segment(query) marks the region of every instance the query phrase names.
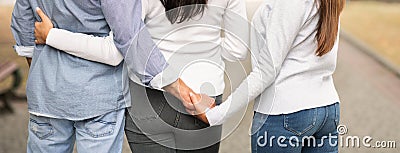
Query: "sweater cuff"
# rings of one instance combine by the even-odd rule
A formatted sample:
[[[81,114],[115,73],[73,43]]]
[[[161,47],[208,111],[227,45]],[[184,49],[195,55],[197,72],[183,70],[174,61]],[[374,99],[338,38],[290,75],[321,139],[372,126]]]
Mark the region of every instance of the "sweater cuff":
[[[220,122],[221,118],[220,120],[221,117],[220,114],[217,110],[217,108],[213,108],[215,109],[212,109],[206,112],[205,114],[208,121],[211,127],[212,126],[216,126],[221,124],[218,124],[222,122]],[[218,107],[217,105],[216,107]]]
[[[211,109],[205,113],[205,114],[210,125],[211,126],[215,126],[222,125],[229,116],[227,115],[228,113],[231,102],[231,96],[229,96],[222,104]]]
[[[46,44],[50,46],[52,46],[56,44],[57,44],[57,40],[62,40],[58,37],[62,37],[66,35],[62,34],[62,30],[54,28],[51,28],[49,32],[46,39]]]
[[[35,46],[19,46],[15,45],[14,48],[16,53],[20,56],[27,57],[27,58],[31,58],[33,57],[34,47]]]

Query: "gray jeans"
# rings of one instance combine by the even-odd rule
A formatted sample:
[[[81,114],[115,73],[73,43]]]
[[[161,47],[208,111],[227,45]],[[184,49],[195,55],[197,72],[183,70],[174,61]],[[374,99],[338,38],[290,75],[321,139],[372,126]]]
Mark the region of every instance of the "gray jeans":
[[[143,87],[132,82],[130,86],[132,98],[132,107],[127,110],[125,132],[131,149],[133,153],[193,153],[217,153],[219,150],[222,128],[221,126],[214,127],[210,127],[197,118],[187,114],[182,104],[178,99],[167,93],[156,90]],[[222,102],[222,96],[214,97],[218,105]]]

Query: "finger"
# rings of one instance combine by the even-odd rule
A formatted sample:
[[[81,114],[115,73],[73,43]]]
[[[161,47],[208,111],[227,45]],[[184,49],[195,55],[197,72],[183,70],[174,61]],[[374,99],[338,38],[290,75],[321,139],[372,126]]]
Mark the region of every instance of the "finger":
[[[210,108],[212,108],[216,107],[216,105],[215,101],[214,101],[211,106]]]
[[[40,39],[36,39],[35,42],[35,44],[39,44],[40,45],[45,44],[45,41],[44,41]]]
[[[185,102],[183,102],[183,104],[186,109],[195,110],[195,106],[191,103]]]
[[[186,109],[187,112],[191,115],[195,115],[196,114],[194,110]]]
[[[195,95],[194,97],[194,93],[192,92],[190,92],[189,95],[190,99],[192,103],[195,101],[197,101]]]
[[[50,20],[49,19],[42,10],[38,7],[36,7],[36,11],[40,18],[41,18],[42,22],[46,20]]]
[[[184,104],[184,106],[186,109],[195,110],[195,106],[190,104]]]
[[[196,94],[192,92],[190,92],[189,95],[192,103],[195,104],[201,101],[201,95]]]
[[[215,99],[210,97],[209,96],[205,94],[201,94],[201,99],[202,97],[201,101],[205,103],[207,106],[207,104],[210,105],[215,102]]]

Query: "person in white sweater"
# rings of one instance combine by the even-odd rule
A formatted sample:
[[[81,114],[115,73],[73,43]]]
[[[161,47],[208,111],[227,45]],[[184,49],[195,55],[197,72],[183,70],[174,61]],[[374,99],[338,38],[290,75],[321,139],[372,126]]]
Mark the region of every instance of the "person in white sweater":
[[[225,66],[223,60],[235,62],[244,59],[247,55],[249,39],[249,29],[244,0],[189,0],[185,1],[175,0],[142,0],[142,17],[149,32],[169,64],[180,71],[179,77],[195,92],[202,93],[215,99],[217,104],[222,103],[222,94],[225,88],[224,79]],[[133,152],[218,152],[221,133],[221,126],[206,128],[209,126],[197,118],[187,113],[185,108],[177,99],[162,91],[143,87],[136,75],[127,72],[131,80],[130,85],[132,100],[132,107],[127,110],[125,131],[131,148]],[[38,44],[43,43],[78,57],[93,61],[115,66],[121,64],[123,57],[114,45],[112,32],[108,37],[99,37],[53,28],[49,18],[41,13],[42,22],[36,24],[35,34]]]
[[[240,109],[247,105],[249,101],[255,99],[253,124],[252,125],[252,152],[301,153],[331,153],[338,152],[338,133],[336,129],[339,123],[340,110],[339,105],[340,100],[335,88],[332,76],[336,68],[340,23],[340,16],[345,4],[345,0],[267,0],[260,6],[253,19],[253,27],[251,31],[251,49],[253,56],[253,71],[227,99],[224,103],[209,110],[205,110],[197,106],[198,112],[207,111],[197,116],[212,126],[221,124]],[[193,96],[194,101],[200,101],[197,97]]]
[[[249,101],[255,99],[254,114],[252,129],[252,152],[277,152],[281,153],[302,152],[338,152],[337,138],[338,134],[336,130],[340,119],[339,97],[334,86],[332,75],[335,71],[337,58],[340,21],[339,18],[345,2],[344,0],[333,1],[327,0],[268,0],[261,5],[253,19],[253,26],[251,30],[251,45],[253,70],[243,82],[227,99],[224,103],[211,109],[207,108],[197,107],[198,118],[212,126],[220,125],[240,109],[247,105]],[[200,101],[194,104],[201,104],[202,100],[193,95],[193,101]]]

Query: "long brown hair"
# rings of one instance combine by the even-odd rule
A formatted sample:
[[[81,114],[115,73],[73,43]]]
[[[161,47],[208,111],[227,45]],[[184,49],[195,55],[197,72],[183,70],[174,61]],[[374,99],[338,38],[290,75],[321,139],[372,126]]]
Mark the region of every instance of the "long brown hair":
[[[322,56],[326,54],[331,51],[334,46],[337,36],[339,32],[338,30],[339,22],[339,17],[344,7],[345,3],[346,0],[319,0],[319,22],[318,22],[316,39],[318,42],[318,47],[316,53],[317,56]]]
[[[166,15],[171,24],[176,23],[181,23],[185,21],[189,20],[193,17],[203,13],[205,9],[206,3],[207,5],[208,0],[160,0],[163,5],[164,5],[165,9]]]

